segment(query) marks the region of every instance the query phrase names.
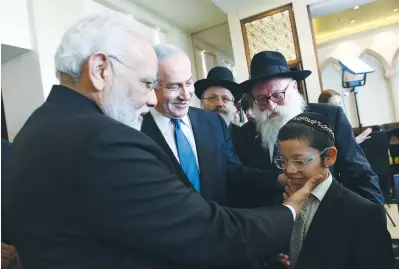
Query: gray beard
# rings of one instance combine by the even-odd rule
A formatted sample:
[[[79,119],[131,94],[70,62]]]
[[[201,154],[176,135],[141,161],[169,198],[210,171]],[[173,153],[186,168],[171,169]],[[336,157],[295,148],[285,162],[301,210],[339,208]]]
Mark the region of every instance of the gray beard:
[[[115,80],[113,87],[104,91],[103,96],[103,101],[100,106],[101,109],[105,115],[130,127],[140,131],[142,123],[141,117],[141,112],[147,112],[148,108],[146,107],[139,109],[134,101],[134,99],[129,92],[128,87],[122,84],[117,80]]]
[[[280,129],[291,119],[297,115],[303,112],[306,107],[306,102],[299,93],[291,105],[278,106],[274,109],[274,112],[279,112],[279,117],[270,119],[269,118],[273,111],[265,111],[261,112],[258,107],[259,106],[254,105],[253,112],[257,130],[261,136],[262,146],[265,149],[274,149],[274,145],[277,141],[277,137]]]

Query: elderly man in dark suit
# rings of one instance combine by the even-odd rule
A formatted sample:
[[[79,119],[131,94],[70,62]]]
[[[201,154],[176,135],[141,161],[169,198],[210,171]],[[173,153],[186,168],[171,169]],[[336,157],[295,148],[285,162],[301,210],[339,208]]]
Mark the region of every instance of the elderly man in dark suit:
[[[211,201],[207,201],[187,187],[190,183],[176,175],[174,166],[169,157],[151,138],[139,131],[143,115],[158,102],[153,90],[156,80],[158,62],[151,44],[144,38],[136,34],[133,22],[123,14],[91,15],[84,18],[65,33],[55,56],[56,71],[61,84],[53,87],[46,101],[29,118],[13,142],[13,147],[4,170],[11,183],[5,192],[7,220],[11,225],[11,236],[25,269],[38,268],[97,268],[144,268],[199,268],[228,265],[262,259],[268,253],[280,251],[287,242],[294,220],[293,212],[299,214],[309,193],[319,183],[317,177],[297,194],[290,197],[284,204],[267,209],[239,210],[224,208]]]
[[[231,135],[239,129],[241,125],[233,120],[236,112],[235,104],[240,101],[242,95],[239,88],[239,84],[234,81],[234,76],[230,69],[222,66],[218,66],[211,69],[208,73],[207,78],[196,81],[194,85],[195,87],[195,94],[201,101],[201,107],[205,110],[218,113],[226,122],[226,123],[229,128]]]
[[[302,80],[309,76],[311,72],[307,70],[301,71],[290,71],[287,62],[281,53],[273,51],[264,51],[255,55],[252,60],[250,69],[251,79],[240,84],[243,92],[252,94],[254,102],[253,109],[255,119],[242,126],[237,134],[233,138],[239,158],[245,165],[271,171],[278,171],[272,160],[278,153],[276,139],[279,129],[289,120],[303,111],[314,112],[322,114],[329,120],[336,137],[336,145],[338,149],[338,161],[331,169],[333,176],[346,187],[370,201],[383,205],[384,200],[380,189],[378,176],[372,170],[363,152],[355,140],[350,124],[341,108],[333,105],[323,104],[306,103],[298,91],[297,81]],[[262,194],[256,195],[250,193],[246,196],[251,199],[255,196],[259,198],[258,205],[270,205],[281,200],[279,193],[270,192],[268,196]]]
[[[1,264],[2,268],[20,268],[20,264],[18,258],[16,250],[12,243],[10,239],[10,233],[9,227],[6,227],[5,222],[6,217],[2,210],[1,214],[3,223],[1,229],[2,233],[1,252]],[[11,149],[11,144],[8,140],[1,139],[1,166],[3,170],[5,161]],[[8,181],[4,176],[1,182],[2,186],[2,190],[6,190],[7,188]],[[4,205],[8,202],[2,198],[2,205]],[[5,196],[3,193],[2,195],[4,198]]]

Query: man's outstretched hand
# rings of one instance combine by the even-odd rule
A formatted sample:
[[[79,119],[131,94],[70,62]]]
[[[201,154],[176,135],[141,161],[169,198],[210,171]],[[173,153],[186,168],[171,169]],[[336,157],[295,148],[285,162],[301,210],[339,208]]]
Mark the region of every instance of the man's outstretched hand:
[[[285,189],[284,198],[285,202],[282,204],[292,206],[295,210],[295,211],[298,217],[308,197],[312,190],[322,182],[322,175],[316,175],[312,177],[306,182],[304,186],[296,191],[294,190],[295,188],[290,187],[290,183]]]

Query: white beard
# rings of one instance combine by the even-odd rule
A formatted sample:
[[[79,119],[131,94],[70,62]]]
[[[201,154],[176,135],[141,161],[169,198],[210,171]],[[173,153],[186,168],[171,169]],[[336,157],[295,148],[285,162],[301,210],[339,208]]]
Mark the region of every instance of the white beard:
[[[211,112],[215,112],[217,113],[223,118],[227,125],[228,126],[230,125],[233,119],[235,110],[235,107],[229,107],[231,108],[224,110],[226,109],[217,109],[211,110]],[[200,106],[204,109],[205,109],[202,105]]]
[[[128,87],[119,82],[119,80],[115,79],[112,87],[104,91],[101,107],[104,114],[109,117],[130,127],[140,131],[142,123],[142,119],[141,114],[148,112],[148,107],[146,106],[139,108],[135,102],[133,97]]]
[[[291,119],[297,115],[303,112],[306,106],[306,103],[302,96],[296,91],[297,96],[294,96],[292,104],[282,106],[278,106],[272,111],[264,110],[266,111],[261,112],[256,104],[253,107],[253,112],[257,130],[260,134],[262,142],[262,147],[266,149],[274,150],[274,144],[276,143],[278,134],[280,129]],[[273,113],[277,113],[280,115],[278,117],[270,119],[269,118]]]

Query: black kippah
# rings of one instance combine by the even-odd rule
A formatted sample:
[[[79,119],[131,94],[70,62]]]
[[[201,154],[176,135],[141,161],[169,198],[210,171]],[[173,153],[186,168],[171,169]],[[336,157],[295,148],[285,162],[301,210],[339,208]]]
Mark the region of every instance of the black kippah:
[[[287,122],[290,123],[295,123],[304,124],[320,131],[328,136],[335,142],[335,138],[334,133],[331,128],[329,122],[326,117],[321,114],[317,113],[310,112],[306,112],[298,115],[289,121]]]

